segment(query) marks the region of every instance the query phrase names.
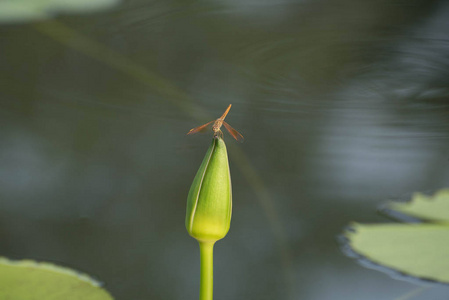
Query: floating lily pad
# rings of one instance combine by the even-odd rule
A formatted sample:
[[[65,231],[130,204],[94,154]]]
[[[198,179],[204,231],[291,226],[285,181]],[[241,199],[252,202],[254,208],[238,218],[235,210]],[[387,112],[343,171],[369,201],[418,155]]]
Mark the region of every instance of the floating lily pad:
[[[432,197],[416,194],[410,202],[404,203],[392,203],[388,205],[388,209],[393,210],[405,215],[409,215],[415,218],[427,220],[427,223],[400,224],[394,223],[365,225],[357,223],[352,224],[344,234],[345,239],[346,252],[363,262],[369,260],[376,269],[388,272],[395,271],[395,275],[403,275],[402,278],[415,278],[428,281],[449,284],[449,190],[441,190]],[[386,268],[377,268],[381,266]]]
[[[449,222],[449,189],[444,189],[437,192],[433,197],[418,193],[415,194],[410,202],[398,203],[400,202],[392,202],[386,206],[386,212],[393,211],[398,213],[416,218],[424,221],[437,222]]]
[[[111,300],[113,299],[108,292],[101,288],[99,283],[88,276],[77,272],[73,270],[48,263],[39,263],[31,260],[13,261],[4,258],[0,258],[0,299],[17,300],[41,300],[52,299],[77,300],[81,299],[86,300]]]
[[[60,13],[80,13],[100,10],[105,9],[117,4],[121,0],[0,0],[0,23],[17,23],[48,19]]]

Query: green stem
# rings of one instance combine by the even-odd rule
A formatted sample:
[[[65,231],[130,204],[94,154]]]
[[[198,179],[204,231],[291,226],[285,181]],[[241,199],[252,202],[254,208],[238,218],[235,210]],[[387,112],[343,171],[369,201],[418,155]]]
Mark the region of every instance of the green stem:
[[[201,266],[200,293],[200,300],[213,300],[213,247],[215,242],[207,242],[199,241],[200,251]]]

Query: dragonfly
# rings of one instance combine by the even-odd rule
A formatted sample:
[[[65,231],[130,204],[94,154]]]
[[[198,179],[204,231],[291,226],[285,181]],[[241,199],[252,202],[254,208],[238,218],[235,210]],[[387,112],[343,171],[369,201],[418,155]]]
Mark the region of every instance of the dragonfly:
[[[224,120],[228,113],[232,105],[230,103],[226,110],[221,117],[215,120],[209,122],[200,126],[194,128],[190,130],[187,134],[188,135],[200,132],[204,132],[213,122],[212,129],[213,133],[214,131],[214,137],[222,137],[223,133],[220,129],[223,125],[232,136],[235,139],[240,142],[244,142],[244,137],[236,130],[233,128],[227,123]]]

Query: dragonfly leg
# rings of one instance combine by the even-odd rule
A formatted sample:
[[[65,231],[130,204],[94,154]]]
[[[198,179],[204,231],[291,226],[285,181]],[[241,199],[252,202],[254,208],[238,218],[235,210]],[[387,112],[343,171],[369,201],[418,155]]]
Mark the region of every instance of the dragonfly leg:
[[[220,130],[216,131],[214,133],[214,138],[223,138],[223,132]]]

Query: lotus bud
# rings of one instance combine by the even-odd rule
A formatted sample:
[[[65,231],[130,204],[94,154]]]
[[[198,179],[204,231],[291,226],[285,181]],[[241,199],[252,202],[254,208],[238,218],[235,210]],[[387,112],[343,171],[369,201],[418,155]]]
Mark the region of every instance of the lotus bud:
[[[213,140],[194,179],[189,192],[187,201],[186,222],[186,228],[189,234],[200,242],[214,242],[225,237],[230,227],[232,208],[232,192],[230,174],[226,145],[220,136],[214,136]]]

